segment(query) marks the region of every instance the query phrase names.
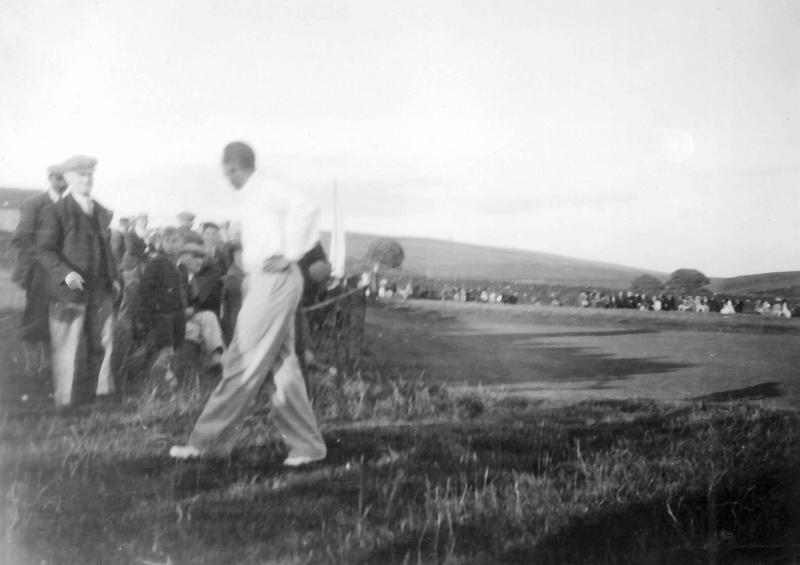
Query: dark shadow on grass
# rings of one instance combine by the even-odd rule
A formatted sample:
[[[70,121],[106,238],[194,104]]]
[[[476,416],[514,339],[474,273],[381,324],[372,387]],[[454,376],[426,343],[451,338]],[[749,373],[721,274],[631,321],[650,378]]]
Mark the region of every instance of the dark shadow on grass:
[[[726,402],[740,400],[754,400],[780,397],[784,395],[780,383],[774,382],[766,382],[760,384],[738,389],[733,389],[696,397],[692,400],[719,402]]]
[[[577,519],[565,528],[542,539],[535,547],[517,548],[501,560],[505,563],[579,564],[584,563],[795,563],[800,556],[800,484],[793,469],[777,468],[723,483],[710,504],[707,492],[684,493],[672,499],[659,498],[593,513]],[[716,516],[716,528],[712,536],[709,526],[712,511]]]
[[[528,410],[532,406],[515,399],[503,408],[510,411],[505,417],[443,423],[340,428],[325,433],[330,456],[323,462],[299,469],[282,468],[283,452],[275,446],[238,448],[231,456],[178,462],[161,453],[133,459],[87,459],[70,475],[71,459],[29,469],[43,483],[58,477],[36,502],[49,510],[36,512],[25,539],[33,546],[47,549],[46,555],[72,555],[65,563],[98,563],[124,539],[138,547],[152,547],[154,535],[173,556],[199,551],[227,552],[236,563],[252,548],[264,543],[289,557],[300,539],[311,539],[315,547],[342,547],[336,532],[350,532],[360,518],[375,526],[400,523],[411,505],[420,511],[433,485],[452,484],[454,488],[482,488],[487,483],[508,486],[520,472],[537,475],[545,470],[574,465],[578,453],[600,452],[621,441],[637,444],[647,438],[647,449],[662,450],[680,438],[692,438],[701,424],[676,424],[690,407],[663,409],[652,403],[616,401],[579,403],[568,411]],[[497,563],[590,562],[607,547],[626,549],[632,532],[644,532],[653,539],[672,543],[661,535],[671,527],[663,500],[647,501],[623,508],[611,508],[595,515],[572,520],[559,532],[545,538],[538,547],[506,547]],[[432,537],[417,527],[384,539],[375,553],[358,554],[355,563],[399,563],[422,544],[428,555],[439,548]],[[489,544],[498,543],[491,526],[476,520],[457,527],[458,551],[465,555],[484,552]],[[775,501],[786,491],[766,486],[766,480],[757,479],[759,498],[747,498],[747,508],[758,506],[763,500]],[[686,524],[698,511],[687,497],[675,511]],[[739,496],[749,496],[750,483],[734,483],[729,490]],[[611,540],[611,546],[592,545],[596,539]],[[386,502],[395,484],[394,505]],[[578,553],[562,553],[578,543]],[[92,544],[84,543],[91,530]],[[630,417],[618,422],[621,412]],[[614,415],[618,421],[604,421]]]
[[[402,357],[394,359],[391,344],[384,350],[386,367],[401,365],[408,369],[424,372],[425,379],[431,382],[444,382],[470,384],[507,384],[531,382],[573,382],[623,379],[630,376],[669,373],[694,366],[689,363],[670,361],[655,357],[619,357],[609,354],[593,352],[589,347],[553,345],[541,339],[541,334],[483,334],[479,335],[449,334],[446,340],[438,338],[413,349],[414,356],[407,355],[412,349],[406,346]],[[643,333],[640,329],[630,332],[612,332],[612,335]],[[578,332],[574,337],[587,336]],[[463,359],[468,353],[469,361]]]

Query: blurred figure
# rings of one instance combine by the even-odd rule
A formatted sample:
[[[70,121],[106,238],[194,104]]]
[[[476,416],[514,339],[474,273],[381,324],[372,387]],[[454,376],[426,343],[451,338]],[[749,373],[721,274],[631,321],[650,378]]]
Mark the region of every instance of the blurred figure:
[[[41,230],[44,209],[60,200],[67,187],[62,171],[57,164],[48,168],[48,190],[26,201],[21,207],[19,222],[11,240],[11,245],[17,248],[17,258],[12,280],[26,291],[26,305],[21,319],[20,335],[25,348],[26,371],[35,370],[40,373],[46,370],[50,362],[49,346],[50,340],[48,302],[48,272],[38,259],[36,253],[37,244]]]
[[[125,236],[130,227],[131,222],[130,218],[123,217],[119,219],[117,229],[112,229],[110,239],[112,251],[116,263],[119,267],[122,263],[122,262],[125,251]]]
[[[723,307],[721,308],[720,313],[724,315],[731,315],[736,313],[735,310],[732,300],[728,299],[725,303]]]
[[[224,275],[230,266],[224,243],[221,236],[220,228],[216,223],[210,222],[204,222],[201,228],[201,235],[203,243],[207,256],[207,261]]]
[[[191,306],[198,310],[212,311],[219,320],[221,313],[221,307],[223,280],[226,271],[221,268],[214,262],[209,259],[202,237],[195,232],[183,232],[183,244],[185,248],[190,243],[196,251],[187,261],[198,268],[188,275],[191,282],[189,300]]]
[[[177,217],[179,224],[178,229],[181,235],[185,237],[187,233],[192,232],[195,219],[195,215],[191,212],[187,211],[183,211],[178,214]]]
[[[150,372],[151,378],[157,382],[162,380],[171,386],[177,385],[173,362],[176,351],[186,340],[193,343],[204,355],[204,366],[213,370],[219,368],[224,347],[219,321],[213,312],[195,308],[191,301],[191,280],[201,268],[205,257],[203,246],[195,242],[184,242],[178,229],[170,227],[164,230],[161,253],[149,262],[144,272],[139,289],[137,319],[150,349],[158,352]]]

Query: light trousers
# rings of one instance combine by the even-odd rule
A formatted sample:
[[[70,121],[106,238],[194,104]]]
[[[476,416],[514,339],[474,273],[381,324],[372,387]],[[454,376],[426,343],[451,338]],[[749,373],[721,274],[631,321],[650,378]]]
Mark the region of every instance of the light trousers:
[[[289,451],[289,457],[302,456],[321,458],[326,455],[326,448],[313,412],[295,351],[295,312],[300,300],[303,284],[302,275],[295,264],[281,273],[257,273],[248,275],[244,284],[245,292],[231,344],[223,356],[223,374],[220,383],[212,393],[194,428],[188,443],[202,450],[221,453],[229,451],[242,420],[249,414],[260,389],[271,370],[274,377],[275,391],[272,396],[272,412],[275,423]]]
[[[49,325],[51,340],[55,407],[61,408],[87,400],[93,395],[106,395],[115,392],[111,366],[111,358],[113,351],[113,336],[114,318],[111,297],[105,294],[90,296],[88,303],[51,302],[49,309]]]
[[[224,351],[224,345],[221,327],[215,313],[210,311],[200,311],[194,313],[186,323],[185,339],[193,341],[201,345],[206,354],[210,354],[216,350]]]

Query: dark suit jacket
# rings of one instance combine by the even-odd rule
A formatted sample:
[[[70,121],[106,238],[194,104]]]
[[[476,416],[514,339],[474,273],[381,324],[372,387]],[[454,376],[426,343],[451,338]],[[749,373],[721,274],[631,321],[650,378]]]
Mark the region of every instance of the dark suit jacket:
[[[185,332],[185,310],[188,305],[188,281],[185,272],[175,264],[174,259],[162,254],[150,260],[145,268],[137,290],[137,297],[135,301],[134,318],[148,336],[152,345],[159,349],[171,345],[176,345],[183,339]]]
[[[40,236],[38,240],[37,258],[50,274],[50,296],[52,300],[63,302],[87,302],[90,292],[112,292],[111,288],[86,288],[82,291],[68,289],[64,281],[66,276],[74,270],[87,280],[87,269],[90,268],[92,243],[94,235],[89,228],[90,224],[80,206],[70,194],[43,210]],[[119,280],[110,242],[110,224],[113,214],[95,201],[93,213],[101,232],[100,240],[105,259],[105,265],[101,266],[109,283]]]
[[[42,210],[46,207],[53,204],[48,192],[44,192],[24,202],[20,210],[20,220],[11,240],[12,245],[18,249],[17,261],[11,280],[27,290],[31,285],[36,265],[37,236],[41,229],[42,217]]]
[[[219,319],[221,306],[224,272],[220,271],[213,263],[206,262],[201,269],[194,277],[194,282],[190,285],[189,296],[189,305],[199,311],[203,310],[214,312]]]

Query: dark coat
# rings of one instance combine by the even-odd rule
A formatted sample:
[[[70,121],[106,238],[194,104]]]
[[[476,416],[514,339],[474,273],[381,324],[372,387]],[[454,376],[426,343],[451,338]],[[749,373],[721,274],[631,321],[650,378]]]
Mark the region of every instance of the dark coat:
[[[38,264],[36,256],[38,235],[41,229],[43,209],[53,204],[48,191],[26,200],[21,206],[19,222],[11,240],[11,244],[18,249],[17,260],[12,276],[12,280],[26,290],[30,288],[32,284],[37,284],[32,280],[34,276],[43,276],[46,272],[41,268],[37,268]]]
[[[188,305],[188,281],[185,271],[176,265],[174,259],[162,254],[155,257],[147,263],[139,283],[135,306],[134,319],[148,338],[151,344],[159,349],[163,347],[180,343],[185,334],[185,311]]]
[[[58,202],[43,209],[40,236],[37,243],[37,258],[46,269],[50,277],[49,286],[51,299],[56,301],[80,303],[88,301],[90,293],[112,293],[112,283],[118,280],[117,270],[110,244],[110,225],[112,213],[94,201],[93,217],[87,216],[72,196],[68,195]],[[86,281],[83,291],[70,289],[65,282],[66,277],[72,270],[81,275]],[[96,274],[89,272],[94,261],[100,260]]]
[[[122,263],[122,259],[125,253],[125,233],[119,230],[112,230],[110,237],[110,242],[115,261],[119,267]]]
[[[206,262],[198,273],[194,276],[189,291],[189,305],[198,311],[211,311],[215,313],[218,319],[220,317],[223,283],[224,272],[219,270],[212,262]]]

